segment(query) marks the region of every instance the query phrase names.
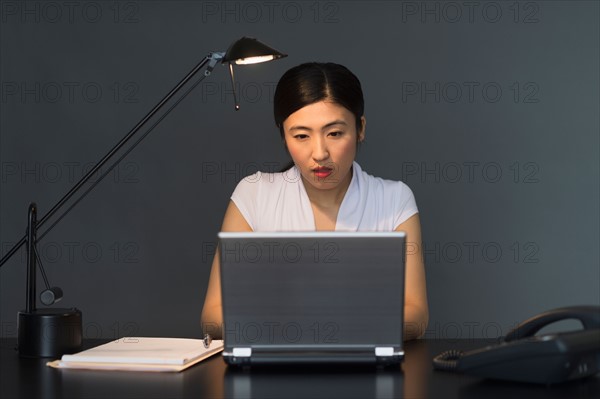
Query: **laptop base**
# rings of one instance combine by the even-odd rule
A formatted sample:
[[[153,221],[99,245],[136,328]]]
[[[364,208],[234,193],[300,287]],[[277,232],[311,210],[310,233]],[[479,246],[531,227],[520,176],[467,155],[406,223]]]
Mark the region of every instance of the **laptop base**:
[[[293,365],[346,364],[384,366],[400,365],[404,357],[404,351],[394,351],[393,348],[386,347],[384,348],[376,348],[370,351],[350,351],[338,350],[329,352],[319,351],[257,351],[250,348],[235,348],[231,351],[223,351],[223,358],[228,365],[240,366],[263,365]]]

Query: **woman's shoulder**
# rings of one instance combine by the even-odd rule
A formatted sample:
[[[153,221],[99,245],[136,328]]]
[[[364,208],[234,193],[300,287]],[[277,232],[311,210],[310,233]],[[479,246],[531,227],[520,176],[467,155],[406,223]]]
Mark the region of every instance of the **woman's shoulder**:
[[[355,166],[360,177],[360,182],[370,191],[380,192],[386,196],[391,192],[401,195],[412,195],[412,191],[408,185],[402,181],[379,177],[370,174],[364,170],[355,162]]]
[[[257,172],[242,179],[238,184],[232,195],[231,198],[254,231],[272,230],[283,223],[281,219],[289,218],[294,209],[299,209],[300,194],[298,195],[300,188],[299,182],[300,178],[296,176],[293,170],[275,173],[265,172]]]
[[[353,213],[358,214],[358,219],[351,215],[348,218],[347,224],[352,225],[356,224],[361,230],[392,231],[410,216],[418,211],[414,197],[411,190],[404,182],[371,175],[356,165],[355,172],[356,179],[351,184],[352,188],[348,192],[347,204],[346,209],[354,209]]]

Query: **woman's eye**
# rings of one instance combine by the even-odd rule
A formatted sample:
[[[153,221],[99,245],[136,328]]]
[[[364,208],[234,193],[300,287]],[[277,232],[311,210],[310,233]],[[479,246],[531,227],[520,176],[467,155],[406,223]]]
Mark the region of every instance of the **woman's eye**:
[[[298,134],[294,136],[295,139],[302,140],[308,137],[308,135],[302,134]]]
[[[328,134],[334,137],[338,137],[342,135],[344,133],[339,131],[333,131],[335,132],[331,132]]]

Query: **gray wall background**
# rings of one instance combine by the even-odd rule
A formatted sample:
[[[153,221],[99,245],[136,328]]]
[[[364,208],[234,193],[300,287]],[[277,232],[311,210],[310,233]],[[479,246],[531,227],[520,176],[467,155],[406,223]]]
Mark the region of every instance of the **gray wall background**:
[[[242,109],[234,113],[227,68],[219,67],[40,243],[40,252],[51,283],[62,287],[66,294],[59,306],[83,309],[85,337],[116,337],[125,335],[200,336],[199,320],[216,237],[229,196],[239,179],[259,169],[277,168],[288,162],[272,120],[272,94],[277,80],[287,68],[311,60],[344,63],[360,77],[366,96],[367,140],[357,159],[370,174],[404,181],[413,189],[421,212],[431,317],[426,337],[488,337],[502,335],[519,321],[547,309],[577,304],[600,304],[599,239],[599,3],[594,1],[471,2],[315,1],[272,2],[152,1],[17,2],[1,1],[0,239],[2,255],[25,233],[27,204],[36,200],[42,215],[209,51],[224,51],[232,41],[244,35],[256,37],[290,55],[285,60],[236,70]],[[16,312],[25,307],[25,251],[0,269],[0,319],[2,337],[16,337]]]

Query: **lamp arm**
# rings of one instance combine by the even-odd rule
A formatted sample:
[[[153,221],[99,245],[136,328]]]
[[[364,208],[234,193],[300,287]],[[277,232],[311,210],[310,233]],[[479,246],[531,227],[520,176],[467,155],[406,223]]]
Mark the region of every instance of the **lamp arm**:
[[[28,212],[28,226],[26,234],[27,240],[27,272],[26,295],[26,310],[29,314],[36,309],[36,267],[35,246],[37,230],[37,207],[35,203],[31,203]]]
[[[45,231],[38,236],[38,240],[41,240],[47,234],[84,198],[107,176],[108,176],[115,167],[134,149],[144,140],[147,135],[151,133],[154,128],[159,125],[162,120],[201,82],[211,73],[211,67],[210,63],[207,71],[206,69],[203,76],[195,82],[174,102],[168,108],[143,134],[106,169],[100,174],[99,178],[90,184],[83,193],[75,200],[71,204]]]
[[[187,91],[183,97],[179,99],[178,103],[203,79],[210,74],[212,70],[218,61],[222,60],[224,53],[214,52],[209,54],[199,63],[168,93],[161,99],[157,105],[153,108],[86,174],[36,223],[36,230],[51,218],[70,199],[80,190],[82,186],[88,182],[92,176],[98,172],[112,157],[128,143],[133,136],[187,83],[208,63],[209,64],[203,78],[198,81],[191,89]],[[40,239],[46,234],[97,184],[132,150],[144,139],[147,135],[174,107],[171,107],[150,129],[150,130],[130,147],[118,160],[94,182],[93,186],[88,189],[53,225],[44,232]],[[17,242],[5,256],[0,259],[0,267],[6,263],[27,241],[27,233]]]

